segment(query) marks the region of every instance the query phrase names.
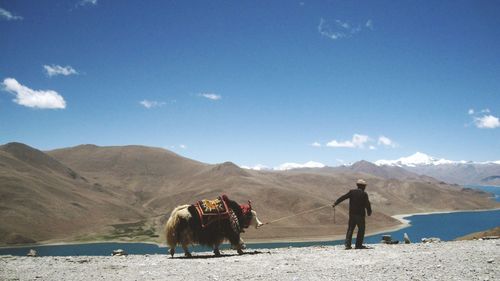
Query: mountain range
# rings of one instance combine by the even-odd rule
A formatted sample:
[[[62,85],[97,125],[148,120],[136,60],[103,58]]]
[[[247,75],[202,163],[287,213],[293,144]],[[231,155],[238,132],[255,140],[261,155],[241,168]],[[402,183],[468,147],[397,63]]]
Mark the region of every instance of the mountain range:
[[[404,157],[396,160],[379,160],[374,163],[379,166],[396,167],[400,167],[406,170],[422,175],[426,175],[449,183],[465,185],[500,185],[500,161],[477,162],[467,161],[455,161],[437,158],[418,152],[413,155],[408,157]]]
[[[162,242],[162,228],[171,210],[177,205],[193,203],[201,199],[209,199],[224,194],[241,203],[252,200],[252,205],[262,221],[267,222],[290,216],[294,217],[269,224],[257,230],[248,230],[244,235],[244,239],[263,240],[319,239],[344,234],[348,211],[348,204],[343,204],[337,208],[334,221],[332,208],[324,208],[312,214],[293,216],[298,213],[332,204],[334,200],[351,189],[358,178],[365,178],[369,184],[367,189],[375,213],[368,221],[368,230],[375,231],[397,226],[401,223],[390,216],[397,214],[419,212],[493,208],[498,206],[486,193],[446,183],[424,175],[420,175],[397,166],[378,166],[370,162],[360,161],[351,166],[288,170],[284,171],[259,171],[241,168],[231,162],[208,164],[186,158],[165,149],[141,146],[107,146],[83,145],[49,151],[42,151],[21,143],[7,143],[0,148],[0,244],[20,244],[42,242],[119,240],[124,241],[149,241]]]
[[[303,164],[295,163],[285,163],[274,168],[270,168],[263,165],[258,165],[254,167],[244,167],[248,169],[259,170],[277,171],[313,169],[338,170],[351,170],[356,171],[365,166],[364,172],[371,173],[375,173],[375,175],[390,174],[398,178],[397,174],[403,173],[402,170],[424,176],[432,177],[441,181],[453,184],[468,185],[485,185],[500,186],[500,161],[472,162],[474,161],[456,161],[433,157],[421,152],[418,152],[410,156],[400,158],[396,160],[377,160],[373,164],[384,169],[378,169],[373,166],[367,167],[366,161],[362,160],[354,163],[337,167],[328,167],[322,163],[311,161]]]

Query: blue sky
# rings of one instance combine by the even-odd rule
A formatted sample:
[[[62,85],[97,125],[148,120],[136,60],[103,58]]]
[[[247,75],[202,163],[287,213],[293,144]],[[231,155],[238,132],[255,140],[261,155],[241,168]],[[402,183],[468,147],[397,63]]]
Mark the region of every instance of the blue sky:
[[[90,143],[100,145],[120,145],[135,144],[163,147],[190,158],[209,163],[229,161],[248,166],[260,164],[272,167],[288,162],[304,163],[312,160],[331,166],[359,160],[394,159],[420,151],[440,158],[477,161],[500,160],[500,3],[496,1],[110,1],[103,0],[73,1],[22,1],[0,1],[0,143],[17,141],[45,150]]]

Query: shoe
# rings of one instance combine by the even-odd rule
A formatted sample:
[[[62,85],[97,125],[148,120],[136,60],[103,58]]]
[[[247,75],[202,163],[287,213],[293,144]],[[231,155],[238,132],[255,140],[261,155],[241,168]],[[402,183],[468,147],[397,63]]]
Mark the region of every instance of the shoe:
[[[350,246],[345,246],[345,250],[349,250],[353,248]]]
[[[372,248],[363,245],[358,247],[357,245],[355,248],[356,249],[370,249]]]

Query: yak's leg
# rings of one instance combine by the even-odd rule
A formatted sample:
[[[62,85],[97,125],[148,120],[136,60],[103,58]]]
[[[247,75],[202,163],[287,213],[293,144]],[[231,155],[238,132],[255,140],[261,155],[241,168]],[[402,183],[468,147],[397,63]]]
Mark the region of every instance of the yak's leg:
[[[241,255],[243,254],[243,250],[242,250],[245,246],[243,241],[239,235],[236,235],[229,237],[229,240],[231,244],[233,249],[236,249],[239,255]]]
[[[171,248],[170,248],[169,252],[172,258],[174,256],[175,252],[175,247]]]
[[[219,245],[217,244],[215,244],[213,248],[214,248],[214,251],[213,251],[215,255],[215,256],[220,257],[221,255],[219,248]]]
[[[243,255],[244,253],[242,249],[241,245],[238,245],[237,249],[237,253],[240,255]]]
[[[188,249],[188,244],[184,244],[183,242],[182,247],[183,249],[186,257],[190,257],[192,256]]]
[[[246,249],[246,245],[243,239],[240,237],[240,239],[239,243],[241,247],[241,249]]]

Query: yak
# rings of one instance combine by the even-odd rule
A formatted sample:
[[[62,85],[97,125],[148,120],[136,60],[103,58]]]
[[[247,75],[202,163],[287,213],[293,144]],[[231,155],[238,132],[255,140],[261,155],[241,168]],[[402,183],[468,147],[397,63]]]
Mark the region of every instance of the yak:
[[[170,248],[169,253],[173,258],[176,246],[181,245],[187,258],[192,256],[187,247],[192,244],[197,244],[212,247],[215,256],[220,256],[219,245],[225,240],[229,240],[233,249],[237,250],[238,254],[243,254],[244,243],[240,236],[244,229],[253,225],[256,228],[263,225],[259,220],[256,212],[252,209],[250,200],[247,204],[240,205],[236,202],[229,199],[225,194],[214,200],[202,200],[190,205],[182,205],[175,208],[172,212],[165,226],[166,237],[167,243]]]

